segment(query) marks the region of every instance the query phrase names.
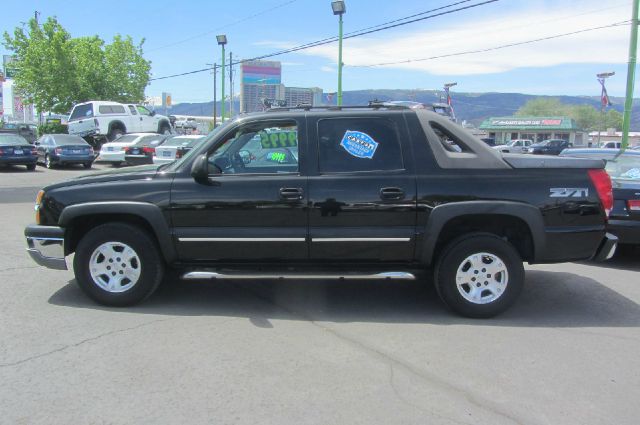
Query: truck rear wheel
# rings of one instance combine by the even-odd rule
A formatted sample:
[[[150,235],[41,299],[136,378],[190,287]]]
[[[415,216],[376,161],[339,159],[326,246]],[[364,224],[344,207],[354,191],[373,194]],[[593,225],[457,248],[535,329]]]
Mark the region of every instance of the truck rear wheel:
[[[164,262],[154,241],[146,232],[139,228],[125,223],[109,223],[94,228],[83,237],[77,246],[74,261],[74,273],[79,287],[91,298],[99,304],[118,307],[136,304],[147,298],[156,290],[162,279],[164,271]]]
[[[462,316],[476,318],[487,318],[495,316],[505,311],[515,302],[524,285],[524,268],[518,252],[510,243],[494,235],[485,233],[474,233],[454,240],[446,246],[437,264],[435,272],[435,283],[438,293],[447,306]]]
[[[113,141],[119,137],[125,134],[124,130],[123,130],[119,128],[113,128],[109,133],[107,136],[107,138],[109,142]]]

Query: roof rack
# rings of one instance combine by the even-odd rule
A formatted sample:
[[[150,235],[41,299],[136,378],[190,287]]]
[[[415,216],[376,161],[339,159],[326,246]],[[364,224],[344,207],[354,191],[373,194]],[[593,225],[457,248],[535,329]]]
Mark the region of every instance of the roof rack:
[[[325,110],[330,111],[349,110],[366,109],[370,110],[372,109],[377,110],[383,108],[397,110],[402,110],[411,109],[407,106],[389,104],[383,101],[379,101],[376,99],[368,102],[368,105],[358,105],[338,106],[334,105],[328,106],[319,106],[308,104],[300,104],[290,107],[272,107],[266,110],[266,112],[275,112],[301,110],[307,111],[314,110]]]

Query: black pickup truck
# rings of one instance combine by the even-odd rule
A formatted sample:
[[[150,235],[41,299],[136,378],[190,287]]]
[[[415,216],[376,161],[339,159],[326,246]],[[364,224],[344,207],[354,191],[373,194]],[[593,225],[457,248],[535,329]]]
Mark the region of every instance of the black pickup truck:
[[[515,301],[525,282],[523,263],[545,263],[608,258],[615,250],[616,238],[604,230],[612,202],[611,183],[601,160],[500,154],[445,117],[427,110],[377,105],[366,107],[280,109],[238,117],[215,129],[202,144],[174,163],[100,172],[43,188],[36,200],[36,224],[25,229],[29,253],[38,264],[66,270],[65,257],[75,252],[73,266],[78,286],[97,302],[117,307],[141,302],[155,291],[167,266],[178,270],[183,279],[388,279],[411,280],[430,272],[443,302],[461,315],[486,318],[502,312]]]

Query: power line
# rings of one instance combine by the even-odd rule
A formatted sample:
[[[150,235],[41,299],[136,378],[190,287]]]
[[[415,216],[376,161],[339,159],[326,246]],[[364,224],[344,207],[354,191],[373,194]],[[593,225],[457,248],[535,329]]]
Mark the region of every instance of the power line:
[[[272,7],[253,14],[245,17],[238,20],[222,26],[216,28],[212,30],[201,33],[172,43],[161,46],[148,50],[148,52],[152,52],[185,43],[192,40],[212,34],[222,29],[230,27],[268,13],[298,1],[300,0],[289,0]]]
[[[564,37],[577,34],[582,33],[629,24],[631,20],[626,20],[607,25],[589,28],[561,34],[534,39],[521,42],[512,43],[493,47],[466,51],[440,55],[425,58],[413,59],[409,59],[400,61],[386,62],[374,64],[362,65],[351,65],[351,67],[373,67],[394,65],[425,61],[443,58],[472,54],[481,53],[527,44]]]
[[[444,6],[417,14],[387,22],[371,27],[369,27],[346,34],[343,39],[353,38],[390,29],[433,18],[462,11],[500,1],[501,0],[486,0],[482,2],[436,13],[426,16],[422,16],[418,18],[407,20],[416,16],[422,15],[471,1],[473,0],[463,0]],[[259,60],[320,46],[332,43],[339,39],[334,36],[275,52],[239,61],[232,63],[235,65],[250,61]],[[212,68],[203,69],[176,74],[149,79],[153,81],[188,75],[211,70]]]

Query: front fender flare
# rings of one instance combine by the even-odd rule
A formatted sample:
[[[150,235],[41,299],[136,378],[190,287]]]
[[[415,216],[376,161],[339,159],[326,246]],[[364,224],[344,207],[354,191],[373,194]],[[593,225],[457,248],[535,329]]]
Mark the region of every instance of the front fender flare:
[[[77,204],[69,206],[63,209],[58,221],[59,226],[66,228],[75,218],[100,214],[125,214],[137,216],[148,223],[152,229],[165,259],[169,264],[177,259],[177,255],[175,247],[173,243],[169,226],[160,208],[156,205],[149,203],[141,202],[119,201],[106,201],[104,202],[93,202]]]

